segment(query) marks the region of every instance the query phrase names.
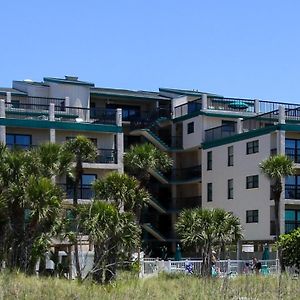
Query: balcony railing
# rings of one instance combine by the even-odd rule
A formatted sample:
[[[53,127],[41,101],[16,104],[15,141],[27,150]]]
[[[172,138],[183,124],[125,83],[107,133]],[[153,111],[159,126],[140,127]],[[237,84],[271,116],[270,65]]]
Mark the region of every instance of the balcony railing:
[[[195,196],[193,197],[183,197],[175,198],[176,207],[173,209],[178,210],[189,208],[201,207],[202,199],[202,197],[200,196]]]
[[[189,114],[194,113],[192,112],[200,111],[202,107],[201,99],[198,99],[193,101],[177,106],[174,110],[174,118],[175,118]]]
[[[158,108],[158,109],[151,111],[144,111],[139,114],[132,116],[131,116],[126,120],[131,122],[131,130],[145,128],[147,128],[154,124],[154,122],[161,118],[170,118],[170,110],[165,108]]]
[[[250,99],[230,98],[225,98],[209,97],[207,100],[207,107],[208,109],[217,110],[221,110],[239,112],[247,112],[254,113],[255,103],[255,101]]]
[[[116,124],[116,109],[94,108],[85,108],[77,107],[65,106],[65,99],[46,98],[36,97],[18,97],[18,99],[12,99],[11,102],[5,102],[5,112],[7,118],[20,119],[26,119],[49,120],[49,106],[52,102],[54,105],[54,117],[55,121],[60,121],[82,123],[107,124]]]
[[[201,171],[201,165],[199,165],[195,166],[186,168],[177,168],[173,169],[168,172],[164,174],[167,179],[171,181],[182,181],[195,179],[199,178],[200,179],[202,174]]]
[[[300,186],[296,185],[293,185],[285,184],[285,199],[300,199]]]
[[[210,142],[215,140],[232,136],[236,134],[237,134],[237,127],[236,123],[231,123],[233,124],[227,124],[216,127],[206,130],[205,131],[205,142]]]
[[[78,199],[82,199],[86,200],[91,199],[94,197],[94,192],[92,188],[92,185],[81,185],[78,190]],[[64,184],[58,184],[63,190],[64,191],[66,195],[66,199],[73,199],[74,195],[74,188],[72,185]]]
[[[117,158],[117,150],[113,149],[98,149],[98,153],[96,161],[98,163],[112,164],[116,164],[118,163]]]

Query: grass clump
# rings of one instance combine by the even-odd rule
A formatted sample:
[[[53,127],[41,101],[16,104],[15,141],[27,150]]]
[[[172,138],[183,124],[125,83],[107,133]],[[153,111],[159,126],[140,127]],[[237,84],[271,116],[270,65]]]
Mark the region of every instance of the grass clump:
[[[300,289],[300,280],[287,276],[241,276],[234,278],[215,279],[199,278],[195,276],[188,276],[177,274],[160,274],[159,276],[146,279],[140,279],[128,272],[123,272],[114,283],[107,285],[98,285],[91,282],[80,283],[75,280],[71,281],[55,278],[41,278],[26,276],[22,274],[13,273],[4,273],[0,274],[0,300],[21,299],[23,300],[28,299],[32,300],[39,299],[73,299],[84,300],[99,299],[107,300],[158,299],[176,299],[180,300],[191,299],[223,299],[299,299]]]

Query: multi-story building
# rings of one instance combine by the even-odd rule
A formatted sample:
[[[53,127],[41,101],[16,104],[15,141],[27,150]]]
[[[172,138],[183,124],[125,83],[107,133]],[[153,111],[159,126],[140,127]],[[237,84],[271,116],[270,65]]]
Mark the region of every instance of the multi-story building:
[[[274,153],[286,154],[295,161],[297,169],[296,175],[285,179],[280,211],[281,215],[281,232],[288,231],[300,225],[300,174],[299,170],[300,154],[300,140],[299,105],[258,100],[227,98],[217,95],[193,91],[163,88],[156,92],[122,90],[95,87],[92,83],[80,81],[76,77],[44,78],[43,82],[21,81],[13,81],[13,88],[0,88],[0,140],[10,146],[16,145],[25,148],[47,141],[60,143],[79,134],[84,134],[93,140],[100,152],[96,163],[85,164],[85,173],[82,178],[80,195],[83,200],[92,198],[91,183],[95,178],[100,178],[112,170],[123,171],[123,150],[136,143],[149,142],[170,155],[174,162],[172,170],[164,174],[152,169],[149,188],[153,196],[149,206],[143,213],[143,239],[145,248],[151,251],[152,255],[159,256],[161,247],[166,245],[170,252],[174,251],[178,240],[174,228],[178,213],[184,208],[200,207],[220,207],[237,215],[240,219],[244,229],[244,243],[264,244],[274,241],[274,204],[270,190],[271,181],[259,170],[259,163]],[[71,196],[72,190],[66,178],[60,178],[58,182],[65,186],[67,195]]]

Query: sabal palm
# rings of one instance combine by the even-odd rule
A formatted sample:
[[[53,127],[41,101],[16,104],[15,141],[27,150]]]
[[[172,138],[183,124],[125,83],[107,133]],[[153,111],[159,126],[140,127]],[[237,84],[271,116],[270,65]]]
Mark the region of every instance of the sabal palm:
[[[95,160],[97,155],[97,148],[91,140],[84,136],[76,136],[78,137],[68,140],[63,146],[64,152],[72,156],[72,159],[75,163],[75,168],[72,174],[74,178],[74,186],[73,203],[75,207],[78,203],[78,192],[81,176],[83,173],[83,162],[91,162]]]
[[[272,180],[273,182],[272,186],[271,186],[274,197],[275,211],[275,223],[276,237],[278,240],[280,233],[281,235],[280,228],[280,213],[279,215],[280,207],[280,201],[282,190],[282,181],[284,177],[293,175],[295,171],[295,167],[293,161],[285,155],[274,155],[276,156],[271,156],[267,159],[261,162],[259,166],[262,172]]]
[[[192,209],[183,210],[180,214],[175,226],[178,234],[182,242],[185,246],[196,247],[202,247],[203,253],[203,265],[202,274],[208,276],[210,275],[211,256],[212,247],[220,247],[225,244],[230,244],[237,241],[242,238],[242,229],[238,218],[232,214],[221,209],[207,209],[196,208]]]
[[[4,209],[2,212],[6,217],[6,222],[1,224],[6,227],[6,244],[9,244],[12,252],[10,256],[9,267],[15,266],[25,270],[32,266],[34,258],[32,255],[35,241],[40,240],[41,235],[46,236],[58,218],[57,213],[60,207],[62,196],[61,190],[57,188],[51,179],[54,175],[59,175],[67,165],[68,158],[61,161],[60,147],[52,144],[46,144],[39,148],[29,151],[24,151],[18,150],[10,151],[3,145],[0,146],[1,155],[0,162],[0,183],[1,187],[0,194],[1,204]],[[25,210],[31,211],[29,218],[25,221]],[[56,154],[47,156],[48,153]]]
[[[146,184],[149,178],[149,171],[151,170],[166,171],[171,168],[172,164],[172,159],[168,155],[157,148],[151,144],[147,143],[131,146],[130,150],[124,155],[124,162],[125,168],[128,172],[136,177],[141,181],[143,185],[147,185]]]
[[[137,179],[133,177],[126,174],[121,174],[116,172],[112,172],[102,179],[96,180],[93,185],[95,191],[95,195],[96,199],[102,199],[100,200],[110,201],[116,205],[119,209],[123,208],[127,211],[131,211],[135,213],[137,221],[139,224],[140,217],[140,213],[142,208],[147,205],[150,200],[150,194],[141,186]]]
[[[132,251],[139,241],[140,229],[135,223],[133,215],[127,212],[121,212],[115,205],[97,200],[92,202],[91,206],[84,206],[80,208],[81,212],[82,229],[86,231],[94,245],[94,255],[93,278],[98,282],[107,282],[113,279],[116,273],[116,269],[119,258],[125,254]]]

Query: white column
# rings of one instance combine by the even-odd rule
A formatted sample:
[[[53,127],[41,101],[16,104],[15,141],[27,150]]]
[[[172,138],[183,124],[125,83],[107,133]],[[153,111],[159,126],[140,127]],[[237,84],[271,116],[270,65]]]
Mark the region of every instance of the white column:
[[[202,110],[206,110],[208,107],[207,98],[207,94],[202,94]]]
[[[50,103],[49,106],[49,121],[53,122],[54,120],[55,122],[55,105],[54,103]],[[56,133],[54,128],[50,128],[50,143],[55,143],[56,141]]]
[[[243,125],[242,121],[243,119],[242,118],[238,118],[237,121],[237,133],[239,134],[243,132]]]
[[[1,125],[0,128],[0,142],[4,144],[6,144],[6,126]],[[5,118],[5,101],[4,99],[0,99],[0,118]]]
[[[279,209],[280,221],[280,232],[283,233],[285,232],[285,188],[285,180],[282,180],[282,185],[283,191],[281,194],[280,205]],[[281,130],[277,131],[277,154],[285,155],[285,131]]]
[[[7,103],[11,103],[11,92],[6,92],[6,101]]]
[[[255,99],[254,102],[255,100],[254,105],[254,112],[258,114],[260,113],[260,110],[259,99]]]
[[[117,153],[118,171],[119,173],[123,173],[124,171],[123,157],[124,151],[124,135],[121,131],[121,133],[117,133],[117,143],[116,147]],[[117,107],[116,114],[116,125],[120,127],[122,127],[122,109],[118,108]]]
[[[280,105],[279,108],[279,124],[285,124],[285,107],[282,105]]]

